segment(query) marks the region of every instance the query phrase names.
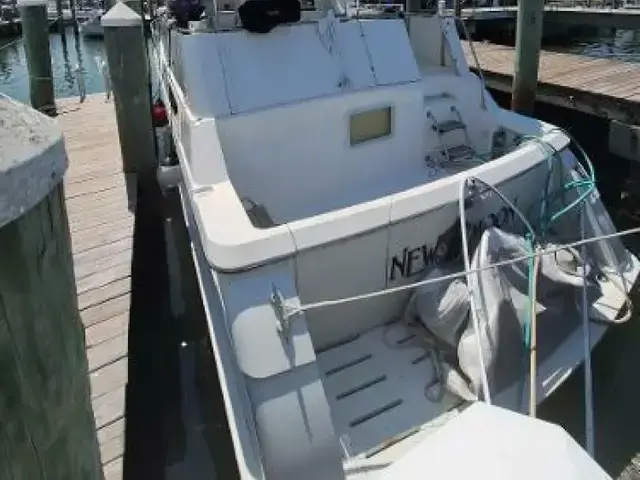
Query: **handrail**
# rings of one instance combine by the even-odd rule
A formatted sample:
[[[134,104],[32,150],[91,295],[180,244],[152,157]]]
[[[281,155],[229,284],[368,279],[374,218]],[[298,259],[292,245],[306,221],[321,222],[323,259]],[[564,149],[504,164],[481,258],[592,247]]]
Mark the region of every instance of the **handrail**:
[[[486,85],[485,77],[478,58],[470,35],[466,27],[464,20],[460,17],[454,17],[454,20],[457,24],[458,20],[461,25],[470,48],[475,64],[476,71],[477,71],[479,76],[482,88],[481,97],[481,108],[486,111],[486,103],[485,99]]]

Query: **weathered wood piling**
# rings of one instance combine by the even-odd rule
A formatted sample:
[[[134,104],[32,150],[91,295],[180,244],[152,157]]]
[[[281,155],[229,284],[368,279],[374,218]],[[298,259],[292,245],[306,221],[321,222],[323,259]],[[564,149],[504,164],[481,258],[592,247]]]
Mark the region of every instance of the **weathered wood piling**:
[[[56,109],[52,73],[49,40],[47,12],[47,0],[18,0],[18,6],[22,22],[24,48],[29,72],[29,87],[31,104],[35,109],[48,114],[55,114]]]
[[[64,34],[64,21],[62,5],[62,0],[55,0],[56,8],[57,27],[58,31],[62,34]]]
[[[0,437],[0,478],[44,479],[49,478],[80,478],[89,480],[102,478],[94,418],[91,406],[84,332],[79,313],[62,179],[67,167],[67,159],[61,132],[54,121],[22,104],[0,96],[0,266],[0,368],[3,386],[0,392],[0,413],[3,433]]]
[[[124,172],[138,174],[155,174],[156,163],[154,137],[151,115],[151,95],[149,85],[149,69],[143,29],[143,21],[140,15],[120,1],[104,15],[101,21],[104,28],[108,64],[113,91]]]
[[[511,107],[515,112],[532,115],[535,102],[542,34],[544,6],[543,0],[519,0],[518,7],[516,33],[516,55],[514,71]]]
[[[71,13],[72,25],[74,30],[74,34],[77,34],[78,32],[77,12],[76,11],[76,0],[69,0],[69,5]]]
[[[142,16],[122,2],[119,2],[102,17],[108,66],[115,107],[119,138],[130,208],[135,209],[138,180],[143,179],[155,179],[156,155],[154,133],[151,116],[151,96],[149,78],[149,65],[145,41]]]

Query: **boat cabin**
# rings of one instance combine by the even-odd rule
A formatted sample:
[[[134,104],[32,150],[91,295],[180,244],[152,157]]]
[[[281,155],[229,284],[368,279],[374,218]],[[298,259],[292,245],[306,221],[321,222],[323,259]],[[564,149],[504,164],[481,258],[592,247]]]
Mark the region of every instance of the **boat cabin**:
[[[169,21],[154,29],[155,55],[183,179],[181,190],[238,462],[243,478],[372,478],[426,436],[432,424],[455,415],[460,398],[446,393],[435,399],[424,392],[438,364],[401,319],[410,293],[386,294],[390,288],[414,283],[436,268],[453,262],[461,271],[461,211],[472,239],[476,241],[489,226],[516,232],[523,230],[513,208],[491,192],[471,196],[462,181],[470,175],[495,186],[521,211],[538,204],[549,181],[561,181],[575,163],[567,136],[551,125],[500,109],[485,89],[482,78],[470,72],[452,17],[411,15],[404,18],[364,18],[305,11],[300,22],[280,25],[263,35],[238,27],[235,14],[215,13],[214,28],[192,21],[187,28],[167,28]],[[572,323],[552,349],[540,350],[540,398],[552,391],[581,360],[582,337]],[[334,299],[341,301],[285,317],[286,309]],[[614,229],[601,204],[590,206],[606,231]],[[624,301],[608,290],[613,301],[601,309],[610,316]],[[522,390],[513,385],[506,401],[518,408]],[[549,150],[556,151],[559,167],[550,175]],[[562,227],[576,238],[576,215]],[[342,299],[386,291],[359,302]],[[629,263],[628,276],[635,278],[638,265]],[[593,257],[602,260],[606,252],[598,246]],[[595,343],[604,331],[604,326],[591,335]],[[598,234],[594,221],[585,234]],[[535,136],[540,142],[521,142],[527,136]]]

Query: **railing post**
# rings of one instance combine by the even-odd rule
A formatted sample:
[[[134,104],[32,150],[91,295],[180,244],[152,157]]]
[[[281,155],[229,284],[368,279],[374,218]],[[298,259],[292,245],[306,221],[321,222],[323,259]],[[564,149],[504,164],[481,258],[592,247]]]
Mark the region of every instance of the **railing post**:
[[[62,134],[55,122],[27,106],[0,95],[0,287],[0,370],[2,374],[2,420],[0,478],[42,479],[53,478],[99,480],[102,476],[94,416],[92,410],[83,324],[79,315],[63,182],[67,161]]]
[[[53,116],[56,112],[49,41],[47,10],[47,0],[18,0],[18,6],[22,20],[23,40],[29,77],[30,104],[36,109]]]
[[[518,6],[516,40],[516,53],[512,91],[511,108],[520,113],[531,115],[534,109],[538,76],[543,20],[543,0],[520,0]]]

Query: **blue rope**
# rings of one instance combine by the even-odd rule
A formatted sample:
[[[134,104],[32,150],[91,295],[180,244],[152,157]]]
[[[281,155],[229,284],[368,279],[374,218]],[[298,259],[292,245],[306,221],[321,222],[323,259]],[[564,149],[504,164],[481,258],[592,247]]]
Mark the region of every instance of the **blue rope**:
[[[561,160],[555,147],[541,138],[533,136],[525,136],[522,140],[532,140],[539,144],[545,152],[547,164],[549,169],[546,186],[542,196],[539,223],[537,227],[538,232],[530,231],[526,236],[526,245],[529,255],[534,253],[534,237],[544,238],[554,223],[559,219],[583,203],[596,187],[595,171],[592,163],[588,155],[569,133],[562,129],[557,129],[566,135],[579,150],[582,157],[587,166],[587,172],[577,159],[575,163],[579,168],[579,172],[585,179],[569,181],[554,191],[550,191],[550,185],[553,174],[554,160]],[[549,214],[548,210],[555,201],[566,193],[575,189],[578,193],[577,199],[562,207],[556,212]],[[530,257],[528,261],[528,294],[530,302],[534,302],[533,296],[534,276],[534,258]],[[523,328],[523,338],[525,346],[529,348],[531,344],[531,309],[529,307]]]
[[[523,327],[523,337],[525,346],[528,350],[531,345],[531,325],[532,321],[531,314],[531,308],[528,308],[526,314],[527,315]],[[534,257],[530,256],[528,259],[528,296],[531,302],[533,302],[533,292],[535,279],[533,274],[534,268]],[[530,236],[528,234],[526,240],[527,253],[531,255],[534,253],[533,242]]]

